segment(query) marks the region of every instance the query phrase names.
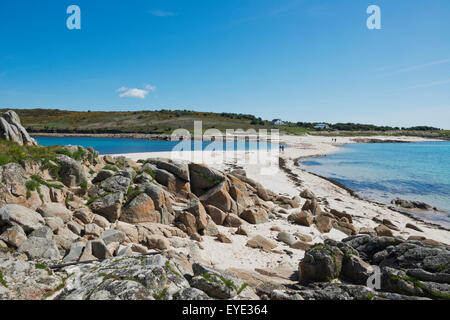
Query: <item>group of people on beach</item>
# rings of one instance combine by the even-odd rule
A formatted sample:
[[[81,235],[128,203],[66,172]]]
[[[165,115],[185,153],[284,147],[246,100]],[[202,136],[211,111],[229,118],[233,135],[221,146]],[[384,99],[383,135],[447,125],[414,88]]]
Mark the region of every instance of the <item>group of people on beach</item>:
[[[285,149],[285,145],[284,144],[280,144],[279,147],[280,152],[283,152],[284,154]]]
[[[333,143],[337,142],[337,138],[332,138],[332,143]]]

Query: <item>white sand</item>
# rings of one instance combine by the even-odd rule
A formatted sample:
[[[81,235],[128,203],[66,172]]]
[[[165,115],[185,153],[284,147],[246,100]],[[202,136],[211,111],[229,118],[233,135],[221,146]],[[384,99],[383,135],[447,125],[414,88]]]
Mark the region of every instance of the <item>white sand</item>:
[[[354,142],[349,138],[337,137],[337,143],[332,143],[332,137],[307,136],[280,136],[281,141],[287,144],[286,151],[279,156],[286,160],[286,165],[303,182],[301,187],[296,186],[286,174],[277,168],[277,154],[270,154],[266,151],[246,151],[206,152],[201,151],[176,153],[166,152],[158,152],[123,155],[134,160],[159,157],[184,159],[200,163],[207,163],[220,170],[230,169],[236,165],[245,169],[249,177],[259,182],[267,189],[292,196],[297,195],[304,189],[308,189],[320,198],[325,198],[329,203],[328,207],[351,214],[353,218],[353,224],[357,227],[375,227],[379,224],[375,222],[371,218],[388,219],[400,228],[400,232],[394,231],[394,235],[407,238],[411,235],[417,235],[445,243],[450,244],[450,232],[433,227],[391,210],[386,206],[354,198],[345,190],[324,179],[318,177],[302,170],[295,165],[293,160],[303,157],[324,155],[337,151],[341,145]],[[211,237],[205,237],[201,245],[203,249],[190,254],[196,254],[197,258],[210,263],[221,269],[235,268],[252,271],[257,268],[274,270],[282,266],[294,272],[304,254],[302,250],[292,249],[280,242],[277,250],[290,250],[292,254],[269,253],[246,246],[247,237],[230,234],[231,228],[219,227],[222,233],[232,236],[233,244],[220,243]],[[323,242],[326,238],[340,240],[348,236],[334,228],[330,233],[320,234],[315,227],[305,227],[291,224],[283,217],[263,224],[249,225],[252,235],[260,234],[275,241],[278,232],[269,230],[275,225],[291,233],[299,232],[313,236],[313,243]],[[430,140],[413,137],[395,137],[395,140],[401,140],[414,142]],[[421,228],[425,232],[420,232],[405,228],[406,223],[411,223]],[[249,159],[258,156],[262,163],[252,163]],[[381,137],[369,137],[375,139],[394,139],[391,137]],[[177,250],[188,254],[189,249],[182,248]],[[275,162],[276,166],[269,166],[270,161]]]

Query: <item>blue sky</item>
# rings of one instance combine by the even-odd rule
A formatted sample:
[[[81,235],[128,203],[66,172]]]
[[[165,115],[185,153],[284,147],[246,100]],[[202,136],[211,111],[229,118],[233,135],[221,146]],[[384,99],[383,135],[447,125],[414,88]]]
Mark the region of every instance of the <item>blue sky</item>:
[[[0,107],[32,108],[37,107],[73,110],[114,110],[192,109],[202,111],[250,113],[267,119],[280,118],[293,121],[355,122],[404,126],[424,124],[450,129],[450,1],[446,0],[344,0],[138,0],[120,1],[86,0],[8,1],[0,2]],[[66,29],[66,8],[74,3],[81,8],[82,30]],[[368,30],[366,26],[366,8],[373,4],[380,6],[382,30]]]

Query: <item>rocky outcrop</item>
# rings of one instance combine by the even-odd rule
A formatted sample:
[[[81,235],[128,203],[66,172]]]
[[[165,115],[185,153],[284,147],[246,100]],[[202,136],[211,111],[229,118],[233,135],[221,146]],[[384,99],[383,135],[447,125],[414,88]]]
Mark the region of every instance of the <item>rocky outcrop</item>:
[[[393,200],[392,199],[391,203],[397,206],[407,209],[416,209],[429,211],[432,210],[436,210],[436,208],[434,208],[428,204],[418,201],[410,201],[397,198]]]
[[[284,292],[282,296],[296,296],[305,299],[358,299],[450,299],[450,248],[446,245],[435,243],[431,245],[425,241],[409,240],[404,240],[391,237],[374,237],[367,235],[349,237],[340,242],[327,239],[323,245],[318,245],[306,251],[305,258],[299,263],[299,278],[300,284],[295,291]],[[340,292],[345,293],[341,298],[336,295]],[[281,297],[276,292],[273,297]],[[374,288],[368,285],[380,285]],[[339,279],[344,283],[332,279]],[[375,283],[378,277],[379,283]]]
[[[33,139],[22,125],[19,116],[15,112],[10,110],[0,115],[0,139],[2,139],[18,143],[20,145],[38,145],[35,139]]]
[[[30,161],[0,165],[0,264],[7,287],[0,284],[0,298],[11,299],[214,299],[306,299],[400,299],[412,297],[445,299],[448,293],[449,257],[448,247],[416,235],[406,240],[391,237],[407,229],[420,233],[420,228],[385,219],[377,219],[378,227],[357,229],[353,224],[352,216],[343,211],[333,210],[325,198],[318,198],[306,190],[294,197],[274,193],[251,179],[240,169],[227,173],[204,165],[166,159],[151,159],[138,163],[122,157],[98,157],[95,151],[67,145],[53,160]],[[241,270],[220,271],[198,263],[204,256],[201,251],[212,245],[225,249],[233,245],[246,246],[243,251],[273,257],[274,261],[282,262],[285,257],[305,253],[295,274],[281,266],[275,270],[255,268],[260,277],[273,277],[292,283],[297,276],[299,282],[294,285],[261,284]],[[374,290],[367,286],[367,281],[378,269],[380,269],[382,289]],[[351,236],[340,242],[327,239],[332,228],[342,237]],[[240,279],[245,279],[258,292],[258,296]],[[285,220],[278,226],[268,225],[275,219]],[[37,269],[45,271],[50,278],[45,278]],[[53,266],[61,263],[74,263],[70,266]],[[28,280],[16,279],[16,275],[31,278]],[[10,266],[22,268],[15,274]]]

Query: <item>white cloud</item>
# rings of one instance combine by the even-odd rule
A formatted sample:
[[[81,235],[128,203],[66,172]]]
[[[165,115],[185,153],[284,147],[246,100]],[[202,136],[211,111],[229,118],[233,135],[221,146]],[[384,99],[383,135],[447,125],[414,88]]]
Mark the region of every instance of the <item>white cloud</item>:
[[[157,9],[159,10],[155,10],[148,12],[154,16],[161,17],[175,16],[174,15],[176,14],[173,12],[161,10]]]
[[[154,86],[150,84],[147,84],[143,87],[146,89],[150,91],[154,91],[156,90],[156,86]]]
[[[123,92],[128,90],[128,88],[123,86],[121,87],[115,91],[119,92]]]
[[[135,88],[129,89],[125,88],[126,91],[119,95],[120,98],[134,98],[145,99],[146,96],[149,92],[146,90],[139,89]],[[125,87],[123,87],[119,89],[123,89]]]

